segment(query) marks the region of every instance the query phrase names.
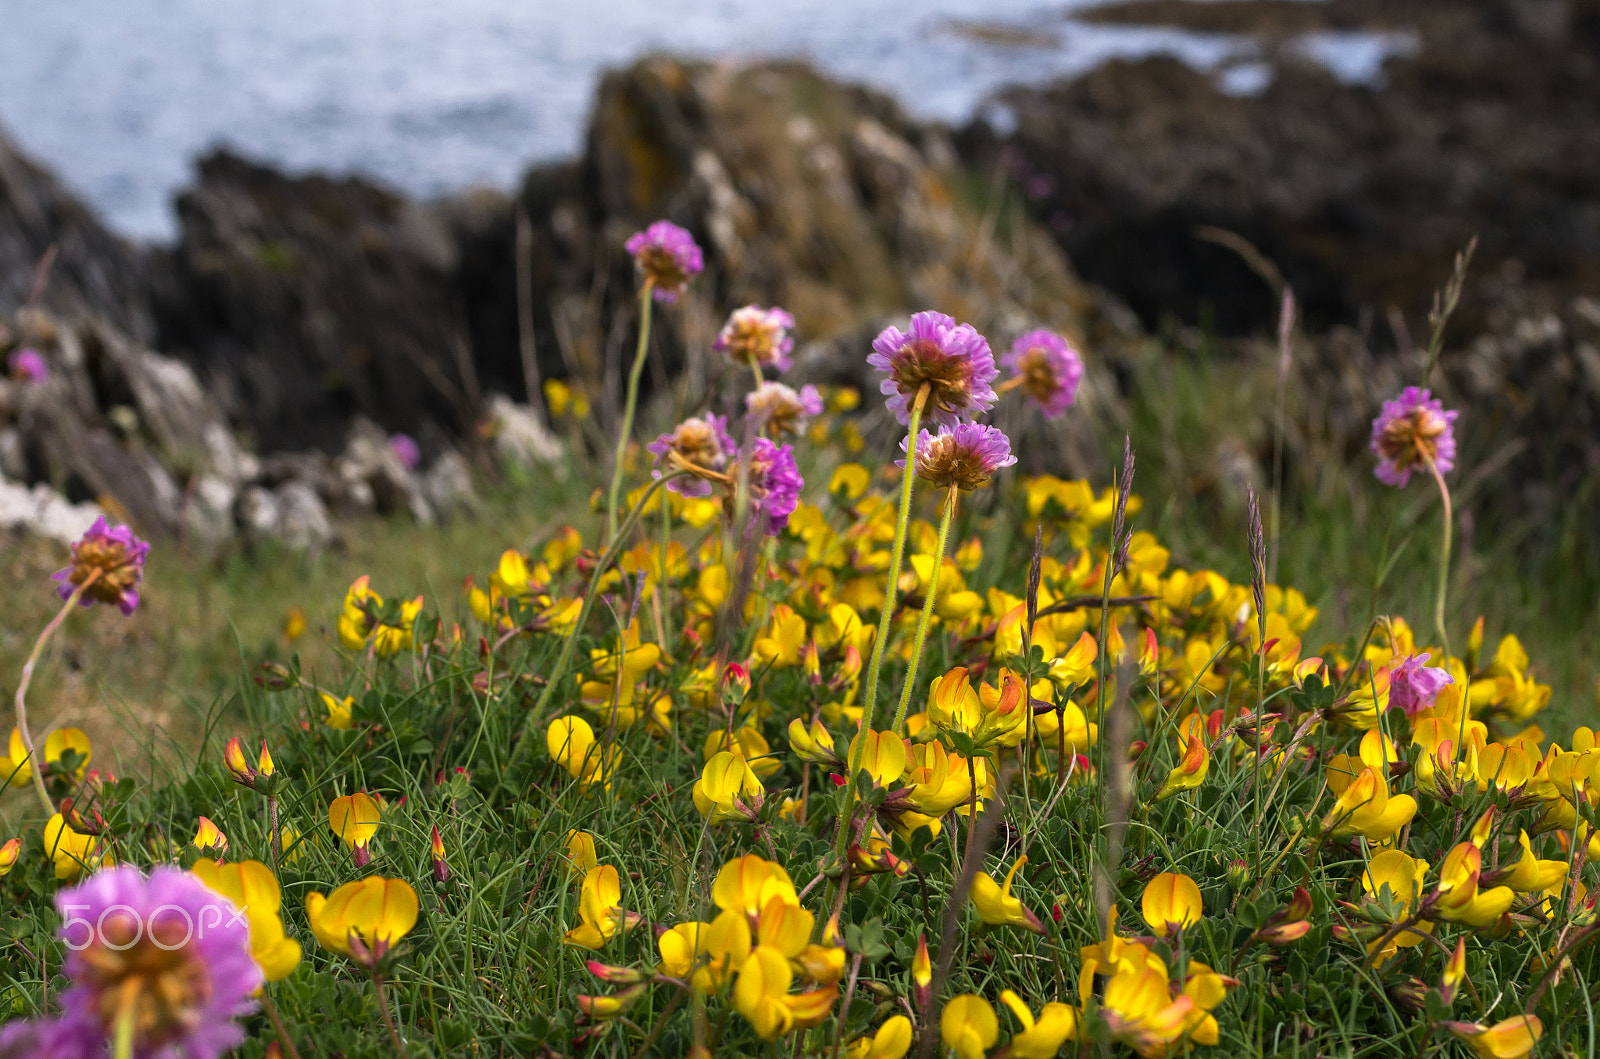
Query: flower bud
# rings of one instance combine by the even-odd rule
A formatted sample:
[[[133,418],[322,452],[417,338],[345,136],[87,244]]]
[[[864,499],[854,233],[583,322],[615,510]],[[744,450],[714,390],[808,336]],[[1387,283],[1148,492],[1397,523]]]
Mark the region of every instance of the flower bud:
[[[437,883],[443,884],[449,880],[450,872],[445,857],[445,848],[438,828],[435,824],[432,829],[431,854],[433,874]]]
[[[256,771],[247,760],[242,748],[242,742],[237,736],[229,740],[224,749],[224,764],[237,783],[253,789]]]

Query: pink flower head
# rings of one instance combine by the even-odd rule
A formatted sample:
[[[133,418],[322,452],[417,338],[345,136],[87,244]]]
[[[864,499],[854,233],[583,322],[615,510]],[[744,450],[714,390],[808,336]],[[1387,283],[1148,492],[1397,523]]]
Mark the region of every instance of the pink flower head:
[[[52,579],[60,583],[57,592],[63,600],[69,599],[77,586],[88,584],[80,599],[82,607],[97,602],[116,604],[124,615],[131,615],[139,603],[139,589],[150,544],[139,540],[125,524],[113,527],[100,515],[82,538],[71,545],[73,557],[72,564],[52,575]]]
[[[12,376],[21,381],[37,384],[45,382],[51,376],[48,364],[39,352],[29,347],[11,352],[8,360],[9,370]]]
[[[389,439],[389,447],[407,470],[415,470],[421,462],[421,456],[420,449],[416,441],[408,435],[403,433],[395,433]]]
[[[922,430],[917,442],[916,471],[918,476],[938,486],[955,487],[967,492],[986,484],[997,470],[1017,462],[1010,449],[1009,440],[1004,432],[991,426],[961,422],[952,428],[942,428],[936,436]],[[907,439],[900,444],[903,452],[907,447]],[[903,458],[896,463],[903,468],[906,462]]]
[[[1373,421],[1371,450],[1379,459],[1374,473],[1381,482],[1403,488],[1414,471],[1425,471],[1430,461],[1441,475],[1453,470],[1456,447],[1452,426],[1460,412],[1454,410],[1446,411],[1427,389],[1408,387],[1395,399],[1384,403],[1380,415]]]
[[[1389,701],[1391,706],[1401,708],[1409,718],[1433,706],[1439,694],[1445,686],[1454,683],[1453,677],[1446,669],[1424,666],[1431,656],[1427,653],[1420,653],[1406,658],[1391,671]]]
[[[1023,390],[1039,407],[1045,416],[1053,419],[1063,414],[1074,402],[1077,389],[1084,373],[1083,361],[1061,336],[1048,330],[1040,329],[1023,334],[1016,339],[1011,352],[1003,358],[1004,365],[1011,371]]]
[[[704,266],[702,251],[688,231],[666,220],[659,220],[629,238],[625,245],[646,281],[653,285],[653,297],[659,302],[672,303],[682,294],[691,278],[702,271]]]
[[[725,418],[714,414],[703,417],[695,417],[684,420],[672,432],[662,434],[646,448],[656,456],[658,468],[653,473],[657,479],[665,472],[685,467],[719,473],[724,469],[737,446],[727,431]],[[689,477],[674,480],[667,485],[668,489],[687,497],[705,498],[711,494],[711,483],[707,478]]]
[[[804,482],[798,470],[791,446],[777,444],[765,437],[757,436],[752,442],[748,485],[750,501],[758,514],[766,517],[765,533],[775,536],[787,528],[789,517],[796,508]],[[729,469],[729,478],[736,481],[739,471],[736,466]]]
[[[783,383],[767,381],[746,396],[747,413],[756,418],[770,436],[777,437],[785,434],[798,435],[803,432],[809,418],[821,413],[823,405],[821,397],[815,386],[806,384],[799,393]]]
[[[923,385],[929,387],[924,414],[930,422],[950,427],[971,419],[992,407],[998,397],[989,383],[999,374],[986,339],[970,326],[941,313],[926,311],[912,315],[908,334],[890,325],[875,339],[867,363],[885,375],[879,390],[889,398],[886,404],[902,424],[909,424],[911,407]]]
[[[65,922],[59,933],[70,949],[63,969],[73,983],[62,996],[62,1016],[53,1023],[34,1024],[35,1041],[48,1040],[52,1059],[103,1057],[123,1018],[134,1023],[133,1055],[143,1059],[214,1059],[241,1042],[245,1032],[233,1021],[256,1010],[252,995],[264,978],[252,955],[248,920],[228,899],[210,889],[190,873],[168,866],[155,868],[148,878],[131,865],[97,872],[80,885],[57,893],[55,900]]]
[[[793,317],[783,309],[775,307],[768,309],[752,304],[733,311],[714,341],[713,349],[726,354],[730,360],[740,364],[754,363],[762,367],[770,366],[781,372],[791,368],[790,354],[795,344],[789,331],[796,325]]]

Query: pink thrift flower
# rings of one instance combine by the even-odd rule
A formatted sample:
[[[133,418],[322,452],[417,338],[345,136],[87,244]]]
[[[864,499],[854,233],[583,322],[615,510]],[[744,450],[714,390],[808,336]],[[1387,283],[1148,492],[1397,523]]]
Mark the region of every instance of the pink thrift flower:
[[[1003,361],[1025,393],[1036,403],[1047,418],[1058,418],[1074,403],[1077,390],[1084,373],[1084,366],[1078,353],[1060,336],[1048,330],[1040,329],[1019,336]]]
[[[1384,403],[1381,413],[1372,423],[1371,451],[1379,458],[1374,474],[1381,482],[1403,488],[1414,471],[1426,471],[1430,461],[1441,475],[1453,470],[1456,447],[1452,426],[1460,412],[1454,410],[1446,411],[1428,390],[1409,386],[1395,399]]]
[[[652,283],[654,300],[672,304],[684,292],[690,279],[704,269],[702,251],[688,231],[668,221],[660,220],[629,238],[625,245],[646,281]]]
[[[1391,707],[1401,708],[1409,718],[1433,706],[1444,686],[1455,683],[1452,676],[1446,669],[1424,666],[1431,656],[1427,653],[1420,653],[1406,658],[1391,671],[1389,699]]]
[[[909,333],[889,326],[875,340],[867,362],[885,376],[879,390],[888,397],[887,406],[903,424],[909,425],[911,407],[923,385],[929,387],[923,413],[929,422],[949,427],[982,414],[994,405],[998,396],[989,384],[999,375],[988,342],[975,329],[939,312],[923,311],[911,317]]]
[[[127,526],[110,527],[104,516],[99,516],[82,538],[71,545],[73,559],[71,565],[53,574],[52,579],[60,583],[56,592],[64,600],[69,599],[78,586],[88,584],[81,597],[81,606],[89,606],[96,602],[116,604],[124,615],[131,615],[139,603],[139,590],[150,545],[136,537]]]

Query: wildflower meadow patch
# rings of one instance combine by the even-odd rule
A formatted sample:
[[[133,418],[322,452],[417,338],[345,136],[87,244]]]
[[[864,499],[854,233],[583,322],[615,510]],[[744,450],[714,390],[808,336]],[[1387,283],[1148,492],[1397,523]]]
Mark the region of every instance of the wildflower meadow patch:
[[[1318,645],[1305,640],[1318,613],[1295,588],[1268,582],[1266,539],[1254,497],[1237,537],[1253,573],[1246,583],[1182,565],[1140,522],[1135,438],[1101,483],[1016,475],[1010,438],[982,420],[1002,400],[1050,417],[1072,414],[1084,363],[1063,335],[1026,331],[998,365],[985,336],[945,314],[921,311],[864,349],[901,442],[860,463],[859,394],[783,385],[797,321],[781,308],[738,307],[714,342],[729,364],[723,400],[641,447],[632,434],[653,313],[664,327],[703,260],[689,233],[661,221],[627,242],[639,269],[639,331],[609,480],[594,483],[600,535],[553,523],[535,549],[510,549],[454,599],[431,599],[372,570],[333,602],[344,664],[334,673],[269,662],[183,774],[114,777],[79,730],[33,731],[26,711],[31,675],[66,612],[100,601],[135,622],[143,578],[160,578],[160,549],[97,521],[55,580],[62,603],[21,674],[5,771],[36,819],[0,847],[5,1025],[0,1057],[431,1056],[737,1056],[1376,1055],[1592,1055],[1599,745],[1589,728],[1547,734],[1538,723],[1551,693],[1515,632],[1452,609],[1448,593],[1456,418],[1417,379],[1373,422],[1374,489],[1434,489],[1442,512],[1437,583],[1416,586],[1416,614],[1371,614]]]

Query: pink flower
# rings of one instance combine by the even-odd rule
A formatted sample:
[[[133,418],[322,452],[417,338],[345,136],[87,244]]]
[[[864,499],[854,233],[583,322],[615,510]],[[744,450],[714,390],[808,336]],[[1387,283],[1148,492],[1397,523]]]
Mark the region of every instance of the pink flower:
[[[750,500],[758,515],[766,518],[765,533],[775,537],[787,528],[789,517],[796,508],[804,482],[798,471],[791,446],[776,444],[766,437],[753,438],[748,484]],[[728,471],[729,479],[736,481],[739,473],[736,465]]]
[[[992,426],[962,423],[951,429],[941,429],[937,436],[922,431],[917,442],[916,471],[918,476],[938,486],[953,487],[968,491],[986,484],[997,470],[1016,463],[1016,457],[1010,452],[1009,440],[1003,431]],[[903,452],[907,447],[907,439],[900,444]],[[902,458],[896,465],[904,467],[905,462]]]
[[[1084,373],[1084,368],[1080,357],[1061,336],[1048,330],[1040,329],[1023,334],[1016,339],[1011,352],[1003,358],[1003,362],[1026,393],[1049,419],[1059,417],[1074,403],[1076,391]]]
[[[814,385],[807,385],[797,394],[792,388],[782,383],[767,381],[746,396],[747,413],[756,418],[770,436],[777,437],[785,434],[798,435],[802,433],[809,419],[822,412],[822,398]]]
[[[795,323],[793,317],[783,309],[775,307],[768,309],[753,304],[734,310],[712,344],[714,349],[727,355],[730,360],[740,364],[754,363],[762,367],[771,366],[782,373],[792,367],[789,355],[795,345],[790,332]]]
[[[1446,411],[1427,389],[1408,387],[1395,399],[1384,403],[1381,413],[1372,423],[1371,450],[1379,459],[1375,474],[1381,482],[1403,488],[1414,471],[1425,471],[1430,461],[1441,475],[1453,470],[1456,447],[1452,426],[1460,412],[1454,410]]]
[[[50,369],[41,354],[29,347],[11,352],[8,362],[10,373],[18,380],[36,384],[45,382],[50,377]]]
[[[52,575],[52,579],[60,583],[56,592],[64,600],[69,599],[78,586],[87,584],[80,601],[83,607],[98,602],[116,604],[124,615],[131,615],[139,603],[139,587],[150,545],[138,539],[127,526],[110,527],[102,515],[91,526],[81,539],[71,545],[73,557],[72,564]]]
[[[1401,708],[1409,718],[1432,707],[1443,687],[1454,683],[1452,675],[1446,669],[1424,666],[1432,656],[1426,652],[1409,656],[1391,671],[1389,700],[1391,706]]]
[[[657,459],[658,469],[652,473],[658,479],[665,473],[685,467],[713,472],[722,472],[737,445],[728,433],[725,417],[709,414],[704,417],[694,417],[684,420],[670,433],[664,433],[646,447]],[[687,476],[668,483],[667,488],[684,496],[700,498],[711,494],[710,479]]]
[[[659,220],[629,238],[625,245],[646,281],[652,284],[654,300],[671,304],[684,292],[690,279],[704,269],[703,253],[688,231],[666,220]]]
[[[885,375],[879,390],[890,399],[885,403],[902,424],[909,425],[911,407],[923,385],[928,387],[924,413],[929,422],[950,427],[974,418],[992,407],[998,398],[990,384],[998,373],[988,342],[975,329],[939,312],[923,311],[911,317],[909,333],[888,326],[874,341],[867,363]]]
[[[421,456],[420,449],[416,441],[408,435],[403,433],[392,434],[389,440],[389,447],[407,470],[415,470],[421,462]]]

